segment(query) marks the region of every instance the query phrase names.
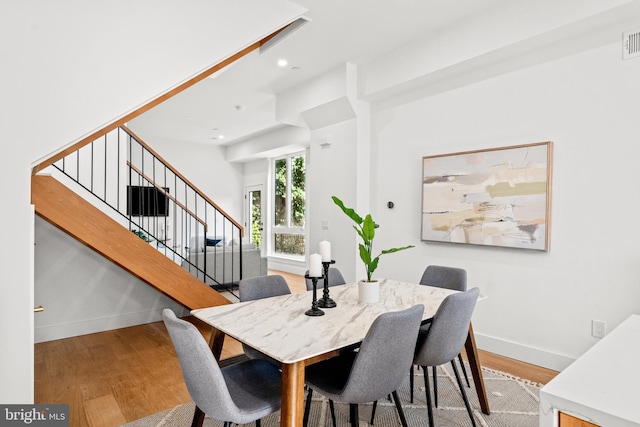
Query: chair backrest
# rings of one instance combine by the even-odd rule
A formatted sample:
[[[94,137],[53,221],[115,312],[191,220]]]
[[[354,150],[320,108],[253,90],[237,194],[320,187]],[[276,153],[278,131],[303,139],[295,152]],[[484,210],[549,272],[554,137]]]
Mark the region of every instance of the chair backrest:
[[[235,419],[239,411],[232,399],[221,370],[203,336],[193,324],[177,318],[173,311],[169,309],[163,309],[163,320],[175,348],[187,388],[192,399],[201,410],[211,418],[222,420]]]
[[[459,268],[436,265],[430,265],[425,270],[419,283],[422,285],[426,285],[460,291],[467,291],[467,273],[465,269]]]
[[[344,388],[341,394],[341,398],[350,403],[365,403],[375,401],[388,395],[399,388],[406,378],[412,363],[419,329],[424,311],[424,305],[420,304],[401,311],[382,314],[374,320],[361,345]]]
[[[344,279],[342,274],[339,269],[331,266],[328,270],[328,285],[329,287],[333,286],[342,285],[346,283],[345,279]],[[311,279],[306,279],[306,290],[313,290],[313,284]],[[324,285],[324,280],[319,280],[317,283],[317,289],[321,289]],[[308,274],[308,270],[306,273]]]
[[[250,278],[240,280],[238,287],[239,291],[239,298],[241,302],[250,301],[270,297],[289,294],[292,293],[284,277],[280,275],[267,275]]]
[[[437,366],[449,362],[459,354],[468,336],[471,319],[479,294],[479,289],[476,287],[464,292],[457,293],[447,296],[443,301],[433,318],[425,338],[421,337],[418,342],[414,363],[421,366]]]

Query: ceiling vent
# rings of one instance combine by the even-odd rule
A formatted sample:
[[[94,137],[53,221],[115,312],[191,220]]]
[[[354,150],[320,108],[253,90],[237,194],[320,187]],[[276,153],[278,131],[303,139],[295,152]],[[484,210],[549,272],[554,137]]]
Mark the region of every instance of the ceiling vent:
[[[640,56],[640,29],[639,29],[623,33],[623,59],[628,59]]]

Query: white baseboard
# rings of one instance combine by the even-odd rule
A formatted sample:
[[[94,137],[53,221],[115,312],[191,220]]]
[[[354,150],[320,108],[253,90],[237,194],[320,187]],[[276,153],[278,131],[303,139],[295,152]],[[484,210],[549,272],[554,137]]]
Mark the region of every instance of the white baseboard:
[[[477,347],[480,349],[514,359],[556,371],[562,371],[577,359],[568,356],[551,352],[537,348],[523,345],[519,343],[513,342],[482,334],[474,333]]]
[[[269,270],[275,270],[282,271],[303,276],[306,272],[307,268],[306,262],[287,259],[283,258],[275,257],[268,257],[268,266]]]
[[[110,316],[73,322],[50,325],[34,328],[34,342],[39,343],[105,331],[133,326],[160,321],[162,320],[162,312],[165,307],[157,309],[133,313],[117,314]],[[169,307],[173,309],[178,317],[189,315],[189,311],[183,307],[174,307]]]

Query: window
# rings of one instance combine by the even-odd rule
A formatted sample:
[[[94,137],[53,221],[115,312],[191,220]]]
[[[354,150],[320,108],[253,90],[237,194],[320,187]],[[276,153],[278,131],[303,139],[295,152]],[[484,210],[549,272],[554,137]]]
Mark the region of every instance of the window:
[[[288,256],[305,257],[305,181],[306,171],[305,156],[301,154],[296,154],[285,158],[276,159],[274,163],[274,174],[275,178],[274,187],[274,201],[273,248],[274,254]]]
[[[254,244],[257,248],[261,248],[263,239],[263,224],[263,189],[262,185],[255,185],[246,187],[245,194],[245,198],[247,202],[246,207],[246,216],[248,219],[244,226],[249,228],[249,236],[250,242]]]

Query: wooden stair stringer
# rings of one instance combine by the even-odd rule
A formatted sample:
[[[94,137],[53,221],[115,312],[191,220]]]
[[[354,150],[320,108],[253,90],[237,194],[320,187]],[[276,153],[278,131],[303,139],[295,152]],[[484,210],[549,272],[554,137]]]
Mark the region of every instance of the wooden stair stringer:
[[[232,303],[230,301],[195,277],[133,233],[118,223],[54,178],[46,175],[32,175],[31,198],[36,214],[119,266],[141,280],[189,309],[202,308]]]

